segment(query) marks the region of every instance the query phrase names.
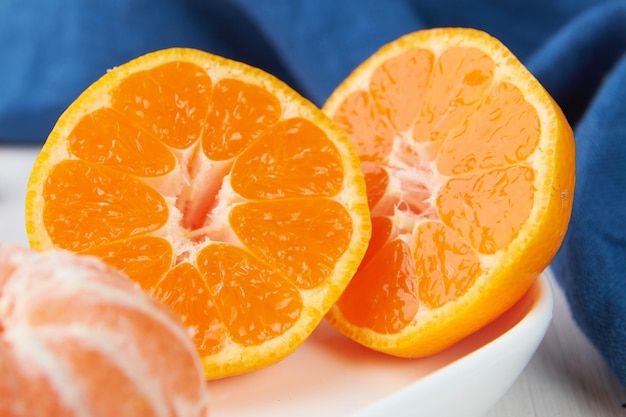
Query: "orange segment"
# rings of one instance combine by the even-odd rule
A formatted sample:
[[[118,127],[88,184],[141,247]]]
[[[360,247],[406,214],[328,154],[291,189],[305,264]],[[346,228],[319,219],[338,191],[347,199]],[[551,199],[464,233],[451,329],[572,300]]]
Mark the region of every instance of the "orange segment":
[[[110,265],[120,269],[124,269],[127,275],[132,276],[145,290],[150,291],[156,287],[160,279],[170,268],[173,258],[172,247],[167,240],[159,237],[142,235],[137,237],[127,238],[109,243],[95,246],[80,253],[94,255],[104,260]]]
[[[126,75],[111,91],[111,107],[132,123],[149,133],[156,139],[166,145],[176,149],[185,149],[197,142],[205,123],[209,105],[211,101],[212,79],[203,67],[193,62],[174,61],[176,62],[163,62],[152,68]]]
[[[68,139],[70,151],[82,160],[104,165],[114,166],[131,174],[146,176],[158,176],[166,174],[174,169],[176,161],[171,152],[151,135],[132,124],[124,117],[110,108],[101,108],[85,116],[74,128]]]
[[[204,248],[198,257],[198,268],[204,276],[212,296],[216,301],[222,320],[234,342],[243,345],[256,345],[280,336],[295,325],[301,313],[302,301],[299,291],[287,282],[283,276],[270,265],[260,261],[244,249],[229,245],[217,244]]]
[[[429,81],[427,92],[423,97],[420,109],[416,113],[412,133],[413,138],[419,142],[440,141],[464,131],[465,127],[458,120],[469,119],[468,114],[472,112],[477,100],[481,98],[492,82],[494,62],[486,53],[478,49],[470,47],[460,47],[452,45],[442,51],[434,64],[432,70],[425,73]]]
[[[214,354],[223,349],[228,336],[227,331],[220,315],[213,295],[210,291],[209,284],[197,267],[188,262],[182,262],[171,269],[164,278],[160,281],[155,293],[158,299],[170,306],[177,313],[181,316],[192,331],[194,344],[201,356]]]
[[[386,155],[390,152],[391,140],[394,133],[388,120],[378,113],[377,105],[371,95],[363,91],[356,91],[348,94],[345,99],[345,104],[344,108],[338,110],[334,118],[337,124],[352,134],[350,137],[353,142],[358,148],[362,161],[367,161],[376,160],[379,156]]]
[[[517,235],[530,214],[534,203],[534,171],[531,167],[514,165],[506,169],[495,169],[476,176],[451,178],[442,186],[437,199],[437,206],[441,221],[454,231],[477,251],[484,254],[492,254],[507,247]]]
[[[33,168],[27,195],[27,228],[31,245],[39,250],[54,247],[96,255],[122,271],[176,311],[191,330],[208,378],[215,378],[249,371],[272,363],[289,354],[304,341],[345,289],[364,255],[371,231],[364,177],[356,151],[346,135],[325,114],[270,75],[246,65],[191,49],[171,49],[152,53],[113,69],[85,91],[63,114],[52,131]]]
[[[394,333],[405,327],[413,318],[418,310],[420,301],[417,295],[415,276],[415,266],[408,245],[400,240],[393,240],[378,251],[375,257],[365,264],[349,285],[344,295],[340,298],[338,305],[347,320],[357,326],[368,328],[381,333]],[[384,296],[381,296],[381,289],[384,289]],[[364,305],[370,308],[364,309]]]
[[[527,160],[537,147],[540,137],[540,128],[537,110],[528,103],[519,89],[510,83],[498,83],[481,100],[473,111],[465,116],[466,124],[463,131],[455,135],[451,135],[443,145],[437,157],[437,166],[441,175],[455,175],[509,165]],[[480,146],[477,146],[473,138],[481,138]]]
[[[133,415],[140,417],[151,417],[157,413],[150,402],[143,398],[139,387],[128,378],[124,369],[111,367],[110,360],[104,353],[94,349],[94,346],[89,346],[83,338],[71,336],[62,341],[53,339],[48,342],[47,348],[63,362],[67,370],[76,376],[77,383],[86,387],[81,393],[86,403],[90,404],[91,409],[100,413],[113,414],[118,414],[119,410],[116,405],[121,392],[132,398],[137,398],[129,406]],[[89,368],[95,371],[89,373],[84,370]]]
[[[205,125],[206,132],[203,137],[203,149],[207,157],[214,160],[230,159],[239,154],[278,121],[281,115],[281,104],[278,98],[263,87],[251,84],[235,79],[223,79],[216,86],[209,113]],[[245,104],[254,103],[253,107]]]
[[[575,180],[573,132],[559,108],[538,82],[499,41],[481,31],[459,28],[442,28],[411,33],[386,45],[359,66],[333,93],[323,108],[347,134],[358,150],[364,172],[373,227],[369,248],[355,276],[327,318],[341,332],[370,348],[401,356],[422,356],[441,351],[494,319],[519,300],[556,253],[568,226]]]
[[[342,205],[332,199],[293,199],[295,200],[277,202],[276,200],[251,202],[233,207],[230,219],[234,231],[249,250],[279,271],[299,287],[303,289],[313,289],[323,283],[350,244],[353,232],[350,215]]]
[[[479,258],[472,248],[463,242],[454,231],[435,221],[429,221],[419,225],[415,238],[416,242],[413,255],[415,260],[415,272],[414,276],[419,286],[419,299],[432,308],[440,307],[448,302],[453,301],[467,292],[481,272]]]
[[[232,171],[232,183],[234,191],[249,199],[270,199],[279,197],[316,196],[332,196],[338,193],[342,187],[343,173],[342,159],[337,148],[328,140],[325,133],[312,122],[304,119],[291,118],[280,122],[268,129],[262,140],[255,142],[238,157]]]
[[[421,106],[423,96],[428,93],[428,76],[432,69],[434,61],[433,54],[429,51],[421,49],[408,50],[405,54],[393,57],[384,62],[381,66],[375,69],[370,81],[370,93],[376,106],[376,112],[380,113],[381,119],[387,121],[390,125],[392,133],[407,131],[413,124]],[[407,90],[414,91],[412,95],[404,94]]]
[[[43,223],[54,245],[68,250],[79,251],[120,239],[138,235],[159,229],[166,223],[169,214],[167,206],[162,196],[136,178],[106,167],[96,166],[85,161],[68,159],[60,162],[51,168],[41,191],[47,206],[43,213]]]

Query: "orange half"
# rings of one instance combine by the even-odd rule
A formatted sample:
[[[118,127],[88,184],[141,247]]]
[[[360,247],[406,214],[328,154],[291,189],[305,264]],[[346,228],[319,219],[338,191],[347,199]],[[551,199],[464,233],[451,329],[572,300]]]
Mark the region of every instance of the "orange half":
[[[569,223],[575,181],[574,142],[571,128],[560,109],[541,85],[504,45],[485,32],[461,28],[440,28],[411,33],[384,46],[363,63],[335,90],[322,109],[345,131],[357,148],[364,170],[373,228],[369,249],[354,279],[328,315],[329,321],[344,334],[373,349],[401,356],[422,356],[437,353],[493,320],[519,300],[556,254]]]
[[[34,164],[27,191],[26,222],[30,245],[37,249],[59,248],[78,253],[97,255],[135,280],[147,291],[172,307],[189,327],[209,379],[249,371],[278,361],[301,344],[333,305],[354,274],[366,250],[371,230],[364,179],[354,147],[345,134],[324,113],[273,76],[244,64],[192,49],[167,49],[146,55],[113,69],[87,89],[60,117]]]

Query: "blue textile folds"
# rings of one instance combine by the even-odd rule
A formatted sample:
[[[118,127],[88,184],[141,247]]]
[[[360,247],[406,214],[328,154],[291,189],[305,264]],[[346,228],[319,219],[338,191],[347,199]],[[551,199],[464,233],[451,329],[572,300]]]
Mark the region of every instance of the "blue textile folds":
[[[194,47],[252,64],[271,72],[319,105],[354,67],[382,45],[408,32],[434,26],[466,26],[485,30],[503,41],[532,71],[561,106],[575,130],[577,145],[577,183],[572,221],[564,243],[552,266],[565,292],[577,324],[600,351],[622,384],[626,387],[626,214],[626,39],[626,1],[578,0],[514,0],[499,2],[484,0],[224,0],[69,0],[58,2],[43,0],[5,0],[0,3],[0,143],[42,143],[59,115],[73,99],[107,69],[150,51],[172,46]]]

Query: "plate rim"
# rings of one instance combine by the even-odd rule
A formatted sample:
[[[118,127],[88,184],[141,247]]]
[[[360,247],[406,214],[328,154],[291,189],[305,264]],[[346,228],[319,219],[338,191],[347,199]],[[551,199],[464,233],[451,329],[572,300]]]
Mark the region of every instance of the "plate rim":
[[[350,417],[377,417],[389,413],[389,409],[406,409],[415,403],[415,398],[434,398],[430,394],[436,391],[452,378],[465,374],[495,355],[500,355],[504,348],[511,345],[515,346],[519,333],[536,336],[528,343],[533,347],[529,357],[532,357],[541,343],[553,318],[554,306],[554,292],[551,282],[554,276],[549,266],[540,275],[533,285],[538,294],[532,307],[520,320],[504,333],[498,336],[487,344],[481,346],[469,353],[460,357],[410,384],[352,413]],[[499,398],[505,393],[519,376],[518,374],[510,383],[499,387]],[[527,365],[527,362],[522,368],[520,374]]]

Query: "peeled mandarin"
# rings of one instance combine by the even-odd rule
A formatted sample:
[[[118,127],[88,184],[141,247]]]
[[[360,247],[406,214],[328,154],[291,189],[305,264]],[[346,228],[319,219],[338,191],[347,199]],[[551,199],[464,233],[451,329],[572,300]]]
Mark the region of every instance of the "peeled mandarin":
[[[76,255],[61,251],[36,252],[13,244],[0,244],[0,384],[0,415],[4,417],[112,417],[207,417],[209,399],[202,367],[189,334],[177,316],[168,308],[148,295],[124,275],[95,257]]]

